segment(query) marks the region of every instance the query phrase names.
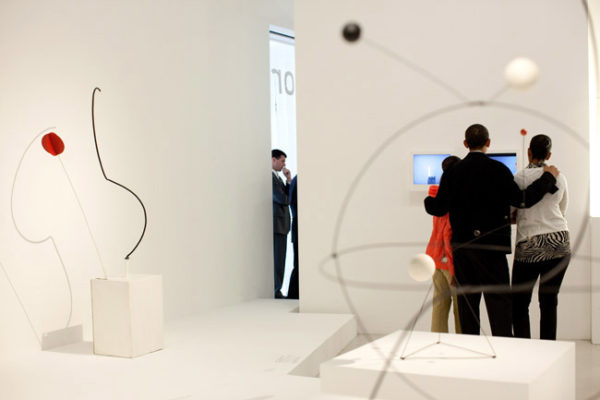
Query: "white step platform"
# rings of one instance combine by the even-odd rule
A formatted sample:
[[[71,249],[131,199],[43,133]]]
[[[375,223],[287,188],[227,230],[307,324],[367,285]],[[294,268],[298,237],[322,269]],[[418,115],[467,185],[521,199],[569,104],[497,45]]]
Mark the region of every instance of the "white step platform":
[[[318,364],[337,355],[356,335],[356,322],[352,315],[297,313],[298,301],[288,300],[261,299],[165,323],[165,346],[163,350],[135,358],[100,357],[93,354],[90,341],[41,352],[36,341],[32,341],[32,350],[9,360],[0,353],[0,399],[37,400],[41,399],[88,400],[292,400],[345,400],[349,398],[321,394],[318,376]]]
[[[493,337],[488,338],[496,354],[495,359],[485,336],[440,334],[414,331],[407,342],[408,332],[398,331],[321,364],[321,387],[324,394],[351,395],[367,398],[408,400],[413,399],[510,400],[575,400],[575,343],[561,342]],[[408,357],[401,360],[401,354]]]

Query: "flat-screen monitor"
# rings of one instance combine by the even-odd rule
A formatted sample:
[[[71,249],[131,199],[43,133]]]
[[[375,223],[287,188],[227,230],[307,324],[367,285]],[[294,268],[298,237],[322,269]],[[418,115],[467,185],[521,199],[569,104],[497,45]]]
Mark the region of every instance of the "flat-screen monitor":
[[[413,185],[428,185],[439,184],[442,173],[441,165],[443,160],[451,154],[413,154],[412,167],[412,180]]]
[[[517,153],[487,153],[488,157],[500,162],[507,166],[511,171],[513,175],[517,172]]]

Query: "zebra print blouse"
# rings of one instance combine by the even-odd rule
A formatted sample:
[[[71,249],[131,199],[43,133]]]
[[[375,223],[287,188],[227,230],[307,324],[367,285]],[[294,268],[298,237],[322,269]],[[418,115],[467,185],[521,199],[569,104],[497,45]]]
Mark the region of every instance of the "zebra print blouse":
[[[554,232],[532,236],[525,240],[518,242],[515,249],[515,260],[522,262],[529,263],[540,262],[567,256],[571,253],[569,235],[569,231]]]

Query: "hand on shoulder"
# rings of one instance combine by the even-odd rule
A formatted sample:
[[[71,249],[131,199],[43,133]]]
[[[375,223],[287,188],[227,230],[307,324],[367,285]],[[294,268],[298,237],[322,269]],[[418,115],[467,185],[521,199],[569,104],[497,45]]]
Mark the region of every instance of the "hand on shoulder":
[[[543,168],[544,172],[548,172],[552,174],[555,178],[558,176],[560,172],[559,172],[558,168],[553,165],[549,166],[546,165],[545,164]]]

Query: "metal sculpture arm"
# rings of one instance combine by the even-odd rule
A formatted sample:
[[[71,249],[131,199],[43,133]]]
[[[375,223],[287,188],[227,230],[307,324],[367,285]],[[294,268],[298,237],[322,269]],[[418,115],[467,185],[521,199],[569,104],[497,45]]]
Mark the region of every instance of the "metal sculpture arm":
[[[131,190],[125,186],[107,177],[104,169],[99,150],[96,133],[95,127],[94,108],[94,103],[96,91],[101,92],[100,88],[96,87],[93,91],[92,98],[92,124],[94,140],[97,155],[101,170],[103,175],[106,180],[126,190],[130,193],[137,199],[141,206],[143,210],[144,216],[144,224],[143,229],[141,235],[139,239],[131,251],[125,256],[125,260],[128,260],[132,253],[136,250],[144,236],[146,230],[147,224],[147,214],[146,209],[141,199]]]

